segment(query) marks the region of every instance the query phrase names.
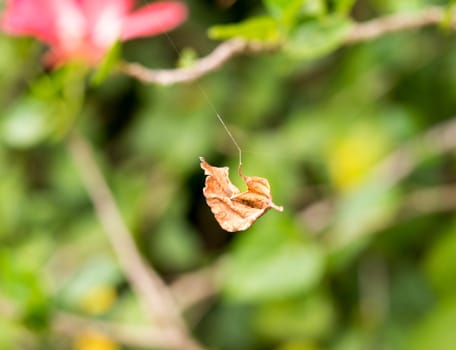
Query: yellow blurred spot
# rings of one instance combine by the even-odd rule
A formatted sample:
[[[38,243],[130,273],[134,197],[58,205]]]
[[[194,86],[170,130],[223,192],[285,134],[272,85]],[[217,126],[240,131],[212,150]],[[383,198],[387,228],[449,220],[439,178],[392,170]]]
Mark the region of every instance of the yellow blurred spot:
[[[78,337],[75,340],[73,349],[76,350],[120,350],[119,346],[104,334],[96,332],[87,332],[82,334]]]
[[[379,160],[386,150],[386,142],[382,134],[370,127],[358,127],[347,135],[333,143],[328,152],[328,163],[330,175],[335,186],[341,191],[346,192],[351,190],[364,181],[372,168]]]
[[[289,342],[281,344],[277,349],[278,350],[318,350],[319,348],[313,344],[308,342],[300,342],[297,341],[293,342]]]
[[[116,300],[117,297],[115,289],[107,285],[102,286],[98,286],[91,289],[81,300],[80,305],[82,310],[88,313],[98,315],[96,314],[101,314],[109,310]]]

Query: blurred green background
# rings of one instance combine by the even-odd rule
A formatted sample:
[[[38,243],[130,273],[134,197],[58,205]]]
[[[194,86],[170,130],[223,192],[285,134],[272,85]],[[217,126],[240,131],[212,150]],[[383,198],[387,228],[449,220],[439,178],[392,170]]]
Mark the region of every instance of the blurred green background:
[[[67,349],[90,350],[132,349],[106,337],[83,334],[73,339],[59,335],[52,326],[56,313],[63,311],[93,319],[137,325],[146,321],[104,234],[63,139],[73,123],[94,144],[99,162],[142,254],[168,282],[203,269],[215,270],[216,282],[210,296],[185,312],[196,337],[211,350],[275,349],[280,350],[455,349],[456,339],[456,159],[451,149],[447,153],[424,137],[428,131],[451,122],[456,110],[456,35],[444,25],[391,34],[366,43],[344,46],[334,33],[305,36],[289,50],[236,57],[198,82],[166,87],[147,85],[117,72],[111,74],[99,85],[87,84],[84,106],[77,120],[67,120],[62,98],[73,93],[70,86],[58,93],[54,91],[65,71],[44,71],[40,61],[44,48],[34,40],[0,36],[0,314],[0,349]],[[185,24],[167,36],[131,41],[122,46],[122,59],[155,68],[172,68],[179,59],[172,43],[179,48],[181,62],[209,53],[218,43],[208,38],[207,31],[212,26],[237,22],[269,12],[261,1],[188,0],[191,16]],[[197,158],[202,155],[214,166],[230,166],[233,183],[243,186],[236,174],[237,151],[217,119],[211,103],[223,117],[243,150],[244,174],[269,178],[275,203],[286,207],[283,213],[270,211],[245,232],[230,234],[219,228],[203,198],[204,177]],[[432,4],[447,5],[445,1],[403,0],[361,0],[353,4],[349,1],[308,1],[310,16],[325,17],[346,5],[351,18],[362,21],[389,14],[421,10]],[[391,183],[376,173],[380,163],[411,144],[411,150],[402,161],[414,164],[405,177]],[[211,36],[230,37],[226,27],[214,27]],[[390,167],[388,174],[394,177],[397,168]],[[208,101],[197,85],[208,94]]]

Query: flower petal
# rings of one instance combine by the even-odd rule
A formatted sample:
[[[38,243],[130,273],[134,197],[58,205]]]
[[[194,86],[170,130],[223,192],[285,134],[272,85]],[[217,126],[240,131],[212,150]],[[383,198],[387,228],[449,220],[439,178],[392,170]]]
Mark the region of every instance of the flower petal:
[[[29,35],[49,44],[55,44],[58,40],[56,29],[56,24],[55,19],[57,18],[56,10],[52,1],[42,0],[10,0],[6,2],[5,10],[2,17],[1,26],[5,32],[16,35]]]
[[[88,23],[80,6],[77,0],[48,0],[48,2],[54,3],[56,28],[56,36],[58,36],[59,40],[58,46],[69,52],[79,47],[87,35],[88,29],[89,31]]]
[[[89,30],[86,38],[93,46],[107,49],[120,37],[123,20],[134,4],[131,0],[99,0],[95,1],[91,0],[77,0],[80,2]]]
[[[134,4],[134,0],[99,0],[95,1],[91,0],[78,0],[81,4],[90,29],[90,39],[95,46],[103,47],[105,48],[109,47],[120,37],[122,28],[123,20],[132,9]]]
[[[147,5],[133,12],[126,17],[124,21],[121,39],[124,40],[128,40],[134,38],[155,35],[172,29],[182,23],[187,18],[187,8],[184,3],[173,1],[175,2],[158,2]]]
[[[96,0],[98,1],[90,0],[75,0],[80,6],[83,10],[87,18],[96,20],[107,8],[112,7],[118,8],[121,12],[125,14],[131,11],[134,4],[134,0]]]

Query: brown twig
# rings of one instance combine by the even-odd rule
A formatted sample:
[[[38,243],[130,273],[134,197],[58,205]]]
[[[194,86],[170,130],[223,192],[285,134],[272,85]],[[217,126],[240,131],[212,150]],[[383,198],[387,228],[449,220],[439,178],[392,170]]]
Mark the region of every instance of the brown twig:
[[[167,287],[156,272],[144,262],[137,250],[131,235],[122,218],[121,214],[97,164],[91,147],[82,136],[75,131],[70,135],[67,144],[83,183],[95,207],[96,213],[110,241],[129,282],[144,305],[149,315],[154,317],[161,329],[167,332],[171,331],[176,339],[175,343],[180,345],[175,349],[197,350],[202,348],[189,336],[185,323],[182,319],[176,303]]]
[[[196,61],[191,67],[174,69],[160,69],[162,70],[149,69],[139,64],[133,63],[123,63],[118,70],[143,82],[164,85],[170,85],[180,83],[193,81],[207,74],[216,70],[229,60],[238,55],[250,52],[268,52],[278,49],[280,45],[275,45],[250,42],[238,38],[223,42],[216,47],[212,52]],[[355,24],[345,39],[346,45],[373,40],[377,38],[390,33],[417,28],[425,26],[439,24],[444,20],[447,13],[443,7],[431,6],[420,11],[409,13],[404,13],[385,16],[380,18]]]
[[[385,190],[396,185],[411,173],[416,167],[421,160],[420,155],[424,153],[428,156],[432,154],[440,154],[456,148],[456,118],[452,118],[432,128],[423,134],[409,141],[393,152],[377,165],[373,170],[370,177],[371,181],[380,181],[386,185]],[[323,199],[312,204],[303,210],[299,215],[306,225],[309,221],[311,227],[317,231],[321,231],[329,225],[335,209],[333,200]],[[453,203],[452,201],[443,202],[441,207],[447,207]],[[412,196],[419,196],[416,193]]]
[[[162,85],[172,85],[178,83],[193,81],[217,69],[227,61],[233,57],[246,52],[261,52],[274,49],[274,47],[269,45],[264,45],[257,43],[253,43],[240,39],[233,39],[224,42],[217,46],[211,53],[195,62],[192,66],[187,68],[167,69],[156,70],[147,68],[137,63],[124,63],[120,65],[119,70],[124,73],[144,82]]]
[[[394,14],[375,19],[365,22],[357,23],[345,39],[345,44],[353,44],[373,40],[385,35],[396,32],[418,28],[426,26],[438,24],[442,22],[447,14],[446,10],[444,8],[436,6],[430,6],[420,11],[405,13]]]
[[[453,211],[456,207],[456,185],[452,184],[453,185],[446,185],[427,188],[419,189],[407,195],[406,200],[405,198],[404,212],[408,212],[421,214],[425,214],[438,212]]]
[[[134,325],[136,326],[114,323],[109,321],[97,320],[65,312],[59,311],[54,316],[51,327],[54,332],[60,334],[73,338],[81,336],[87,333],[100,333],[105,335],[110,339],[121,344],[133,347],[173,349],[180,349],[176,341],[177,335],[169,331],[164,331],[158,327],[139,325]]]
[[[184,310],[202,301],[212,297],[218,291],[218,287],[215,281],[215,276],[219,267],[219,263],[215,263],[209,267],[182,275],[173,282],[170,286],[171,290],[179,305]]]
[[[323,230],[329,223],[329,219],[334,211],[334,201],[329,199],[324,199],[313,202],[309,205],[303,210],[299,213],[299,217],[302,222],[313,232],[319,232]]]
[[[456,147],[456,117],[455,117],[433,127],[422,135],[419,135],[405,144],[385,158],[373,171],[373,176],[380,178],[390,186],[393,186],[410,174],[421,160],[420,154],[438,154],[450,151]]]
[[[176,344],[176,336],[172,330],[165,331],[152,325],[131,325],[116,323],[112,321],[104,320],[98,320],[64,311],[56,311],[53,316],[51,327],[54,332],[74,338],[82,335],[86,332],[100,332],[116,342],[128,346],[150,348],[177,349],[179,344]],[[205,300],[207,300],[217,293],[218,289],[215,282],[215,276],[218,266],[218,262],[210,267],[184,274],[178,278],[169,285],[169,289],[175,298],[181,310],[185,310]],[[3,300],[0,296],[0,315],[7,316],[7,318],[14,318],[17,312],[9,301]]]

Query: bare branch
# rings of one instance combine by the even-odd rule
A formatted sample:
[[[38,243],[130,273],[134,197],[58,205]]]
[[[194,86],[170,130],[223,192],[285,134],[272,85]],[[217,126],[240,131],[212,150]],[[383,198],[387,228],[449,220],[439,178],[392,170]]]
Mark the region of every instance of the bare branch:
[[[164,85],[172,85],[178,83],[191,82],[207,74],[216,70],[229,60],[238,55],[251,52],[260,53],[273,51],[279,49],[280,45],[266,45],[262,43],[249,42],[242,39],[233,39],[224,42],[217,46],[212,52],[196,61],[191,67],[174,69],[149,69],[139,64],[133,63],[123,63],[118,70],[143,82]],[[355,24],[352,29],[346,37],[345,44],[353,44],[373,40],[384,35],[395,32],[417,28],[425,26],[439,24],[444,20],[447,13],[443,7],[432,6],[412,13],[403,13],[386,16],[365,22]]]
[[[330,199],[323,199],[312,203],[299,213],[299,217],[312,232],[319,232],[326,228],[329,223],[329,219],[334,212],[334,201]]]
[[[438,154],[446,152],[456,148],[456,117],[435,126],[423,134],[416,137],[408,142],[392,153],[380,163],[374,171],[374,175],[386,182],[391,186],[396,184],[411,173],[422,159],[419,156],[425,149],[427,153]]]
[[[169,69],[157,70],[149,69],[139,64],[133,63],[123,63],[119,68],[120,71],[137,79],[149,83],[155,83],[161,85],[170,85],[178,83],[194,81],[210,72],[214,71],[231,58],[242,53],[253,52],[261,52],[273,50],[274,47],[261,44],[248,42],[241,39],[234,39],[223,42],[218,46],[208,55],[196,61],[191,67],[187,68]]]
[[[0,316],[1,318],[10,319],[15,318],[15,317],[18,312],[17,307],[7,299],[0,295]]]
[[[441,154],[456,149],[456,117],[455,117],[436,126],[409,141],[390,154],[373,169],[370,177],[371,181],[381,181],[390,188],[396,185],[411,173],[422,159],[423,150],[426,150],[428,156],[431,154]],[[303,210],[299,216],[307,226],[308,225],[317,232],[322,230],[330,224],[330,220],[334,213],[334,200],[328,199],[323,199],[312,204]],[[431,191],[412,193],[406,200],[406,207],[410,206],[418,211],[427,212],[422,206],[427,206],[429,212],[446,210],[444,208],[451,208],[456,201],[453,201],[453,197],[447,195],[443,201],[443,192]],[[424,198],[427,198],[426,204],[418,205],[418,201]],[[452,186],[450,190],[455,191]],[[440,200],[435,200],[436,196]]]
[[[196,271],[185,274],[174,281],[170,286],[172,292],[181,308],[185,310],[194,305],[213,296],[218,291],[218,287],[215,282],[215,276],[219,267],[217,262],[212,265],[212,266]]]
[[[407,195],[405,202],[404,209],[405,212],[410,212],[421,214],[425,214],[438,212],[453,211],[456,207],[456,185],[452,184],[452,185],[437,186],[433,187],[416,190],[413,192]]]
[[[134,347],[171,349],[179,349],[180,344],[175,341],[179,339],[178,335],[174,334],[172,329],[166,330],[152,326],[136,325],[135,326],[115,323],[108,321],[97,320],[65,312],[60,311],[56,313],[51,326],[54,332],[73,338],[78,337],[87,332],[95,332],[104,334],[109,338],[121,344]]]
[[[373,40],[390,33],[412,29],[419,28],[425,26],[433,25],[441,23],[445,18],[446,14],[445,9],[435,6],[431,6],[419,11],[407,13],[402,13],[386,16],[368,21],[363,23],[359,23],[355,25],[345,40],[346,44],[353,44]]]
[[[176,336],[180,342],[179,349],[197,350],[202,348],[189,336],[185,323],[182,319],[176,303],[167,287],[156,272],[144,262],[136,248],[135,244],[110,191],[97,164],[91,147],[78,133],[73,132],[69,139],[67,144],[83,183],[95,207],[96,213],[110,241],[129,282],[144,305],[148,314],[152,316],[160,327],[166,329],[173,329]]]

